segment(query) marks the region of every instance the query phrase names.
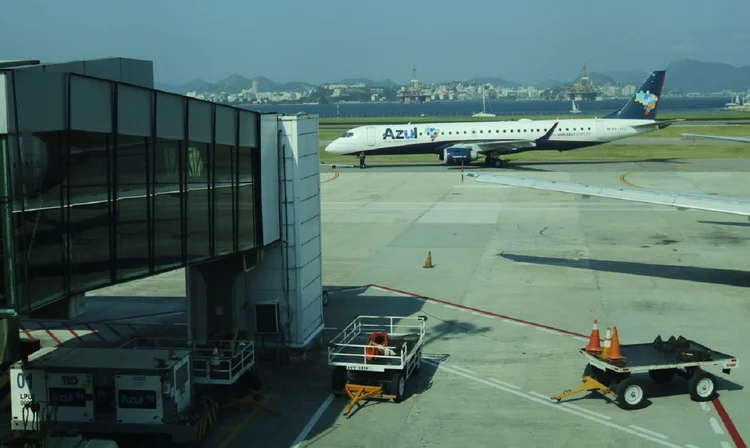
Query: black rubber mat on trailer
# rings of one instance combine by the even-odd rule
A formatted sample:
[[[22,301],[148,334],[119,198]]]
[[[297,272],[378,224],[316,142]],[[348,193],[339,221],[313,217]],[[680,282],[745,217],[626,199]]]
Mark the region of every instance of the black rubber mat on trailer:
[[[619,367],[631,367],[631,368],[685,363],[689,362],[710,361],[718,361],[732,359],[733,357],[719,352],[713,351],[707,347],[693,341],[687,340],[683,345],[679,345],[675,347],[670,347],[665,344],[653,343],[633,344],[620,346],[621,353],[625,358],[624,362],[613,364]]]

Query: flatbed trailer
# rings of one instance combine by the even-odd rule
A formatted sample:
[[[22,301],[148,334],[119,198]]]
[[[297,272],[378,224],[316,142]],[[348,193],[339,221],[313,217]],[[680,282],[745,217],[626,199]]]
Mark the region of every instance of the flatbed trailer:
[[[418,375],[421,367],[422,348],[424,341],[426,317],[368,316],[359,316],[330,341],[328,348],[328,364],[333,367],[332,378],[332,390],[335,395],[348,395],[351,400],[344,413],[349,419],[353,407],[361,401],[372,399],[390,399],[397,403],[401,402],[405,397],[407,381],[412,375]]]
[[[583,391],[597,391],[606,396],[614,396],[616,402],[623,409],[628,410],[639,409],[645,405],[647,396],[640,378],[631,375],[647,373],[656,384],[666,384],[676,375],[687,379],[689,394],[693,400],[701,402],[713,400],[717,395],[717,381],[716,376],[702,368],[709,366],[717,366],[722,368],[722,372],[728,375],[732,369],[737,367],[739,362],[736,357],[712,350],[705,346],[694,341],[681,338],[672,343],[672,348],[663,348],[658,337],[656,342],[625,345],[621,345],[621,352],[624,357],[623,361],[613,361],[588,352],[584,349],[578,350],[588,361],[582,376],[583,386],[567,391],[551,398],[558,401]]]

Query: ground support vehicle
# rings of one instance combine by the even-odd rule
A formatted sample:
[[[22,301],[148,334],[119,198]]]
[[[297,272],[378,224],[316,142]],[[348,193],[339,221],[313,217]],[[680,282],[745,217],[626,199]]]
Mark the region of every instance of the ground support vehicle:
[[[665,348],[660,337],[652,343],[621,345],[621,352],[624,359],[619,361],[607,359],[580,348],[579,352],[584,355],[588,362],[582,375],[583,383],[580,387],[566,391],[551,398],[558,401],[584,391],[596,391],[604,395],[613,397],[621,408],[627,410],[639,409],[645,405],[647,397],[641,380],[632,374],[647,373],[656,384],[665,384],[676,375],[687,379],[690,397],[696,401],[712,401],[717,395],[717,381],[716,376],[702,368],[709,366],[720,366],[724,374],[730,374],[731,369],[738,366],[738,358],[711,349],[694,341],[681,338],[675,341],[672,348]]]
[[[418,375],[421,367],[422,348],[424,342],[426,317],[366,316],[359,316],[330,341],[328,348],[328,364],[333,367],[332,378],[332,390],[335,395],[348,395],[351,400],[344,413],[349,419],[354,406],[365,400],[376,399],[392,400],[397,403],[405,399],[407,380],[413,375]]]

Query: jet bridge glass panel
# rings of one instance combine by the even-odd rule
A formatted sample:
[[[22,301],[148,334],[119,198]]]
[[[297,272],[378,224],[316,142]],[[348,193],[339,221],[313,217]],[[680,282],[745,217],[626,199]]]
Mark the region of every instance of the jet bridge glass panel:
[[[256,170],[259,163],[259,114],[144,88],[70,73],[13,72],[14,82],[9,84],[15,109],[9,122],[9,135],[0,135],[0,169],[4,200],[1,205],[0,258],[3,262],[0,308],[14,308],[22,314],[57,299],[114,284],[165,272],[193,262],[205,261],[243,249],[256,248]]]

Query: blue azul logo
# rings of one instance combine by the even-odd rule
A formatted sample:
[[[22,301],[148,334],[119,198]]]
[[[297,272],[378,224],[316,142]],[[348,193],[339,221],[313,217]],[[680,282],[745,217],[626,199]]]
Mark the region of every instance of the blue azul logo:
[[[644,92],[639,90],[635,97],[635,101],[642,104],[644,108],[644,114],[649,115],[652,109],[654,109],[659,98],[653,94],[648,91]]]
[[[439,129],[438,129],[430,127],[428,128],[426,128],[425,131],[432,141],[433,141],[437,138],[439,133]]]
[[[386,128],[383,135],[383,140],[390,139],[417,139],[417,128],[415,127],[411,129],[399,129],[393,130],[390,128]]]

